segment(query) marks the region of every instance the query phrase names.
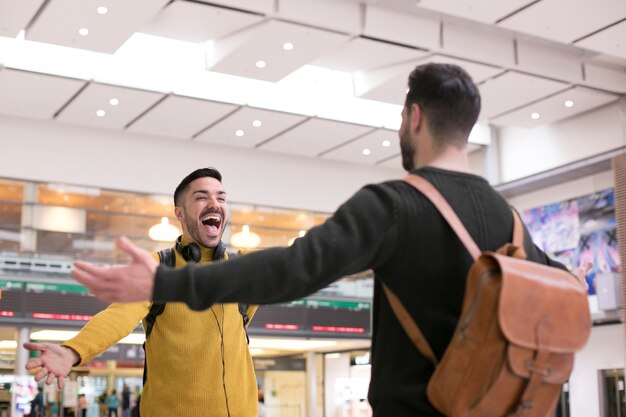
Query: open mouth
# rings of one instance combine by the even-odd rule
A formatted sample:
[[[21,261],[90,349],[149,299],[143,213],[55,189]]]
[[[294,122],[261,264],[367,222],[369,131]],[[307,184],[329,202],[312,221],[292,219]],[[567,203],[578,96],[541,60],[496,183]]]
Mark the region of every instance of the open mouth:
[[[219,233],[221,226],[222,221],[221,216],[220,216],[216,214],[211,214],[201,219],[202,224],[203,224],[208,231],[208,232],[213,234],[218,233]]]

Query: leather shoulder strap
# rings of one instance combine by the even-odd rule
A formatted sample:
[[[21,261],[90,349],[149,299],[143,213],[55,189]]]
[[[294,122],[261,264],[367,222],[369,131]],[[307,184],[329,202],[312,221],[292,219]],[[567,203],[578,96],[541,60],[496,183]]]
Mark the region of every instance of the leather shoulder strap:
[[[467,230],[446,200],[432,184],[420,176],[414,175],[408,175],[403,180],[414,187],[432,202],[456,234],[475,261],[481,255],[481,251],[469,234]]]
[[[384,284],[383,285],[384,291],[397,318],[410,339],[414,344],[423,356],[436,366],[438,361],[432,349],[428,343],[417,325],[396,295]]]

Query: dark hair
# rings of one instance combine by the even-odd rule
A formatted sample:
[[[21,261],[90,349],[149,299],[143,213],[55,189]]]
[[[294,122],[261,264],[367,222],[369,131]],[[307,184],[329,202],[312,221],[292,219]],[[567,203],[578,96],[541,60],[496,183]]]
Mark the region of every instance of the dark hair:
[[[222,180],[222,176],[218,170],[212,167],[206,168],[201,168],[194,171],[185,177],[176,188],[174,194],[174,205],[178,207],[178,199],[180,195],[186,190],[189,184],[195,180],[200,178],[209,177],[217,179],[221,184]]]
[[[428,120],[432,135],[441,145],[448,141],[457,141],[461,138],[467,138],[479,115],[481,106],[481,99],[478,89],[467,72],[457,65],[436,63],[429,63],[416,67],[409,76],[408,83],[409,89],[406,96],[405,107],[409,110],[413,103],[417,104],[422,112]]]

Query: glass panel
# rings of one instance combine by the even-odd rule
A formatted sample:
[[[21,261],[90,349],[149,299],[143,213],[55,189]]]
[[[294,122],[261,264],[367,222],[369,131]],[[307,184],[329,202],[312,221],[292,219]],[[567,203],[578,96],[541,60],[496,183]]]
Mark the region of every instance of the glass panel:
[[[21,182],[9,180],[4,180],[0,179],[0,201],[7,202],[9,201],[22,202],[23,198],[23,192],[24,184]]]
[[[21,203],[12,203],[6,202],[0,205],[0,251],[5,251],[16,252],[20,250],[21,230],[20,222],[21,224],[22,207]]]

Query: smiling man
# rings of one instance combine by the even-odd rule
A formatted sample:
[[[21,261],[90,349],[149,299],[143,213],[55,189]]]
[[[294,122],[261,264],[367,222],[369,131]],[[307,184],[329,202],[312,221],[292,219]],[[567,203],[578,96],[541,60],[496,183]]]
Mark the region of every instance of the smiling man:
[[[26,365],[28,369],[40,368],[34,378],[38,381],[46,377],[46,383],[52,384],[56,377],[59,387],[74,365],[85,363],[115,344],[134,330],[141,320],[146,334],[146,367],[144,371],[144,388],[140,404],[142,416],[156,417],[187,416],[245,417],[257,415],[257,385],[252,360],[248,349],[245,325],[257,308],[234,304],[216,304],[203,311],[194,311],[179,303],[162,304],[143,302],[128,304],[113,304],[98,314],[72,339],[60,345],[48,343],[26,343],[27,349],[42,353]],[[225,259],[236,254],[229,251],[221,240],[227,219],[226,194],[223,188],[221,174],[215,168],[203,168],[194,171],[181,181],[174,193],[175,214],[182,227],[183,235],[177,239],[175,248],[169,251],[151,254],[154,259],[170,266],[182,267],[189,262],[206,263]]]

